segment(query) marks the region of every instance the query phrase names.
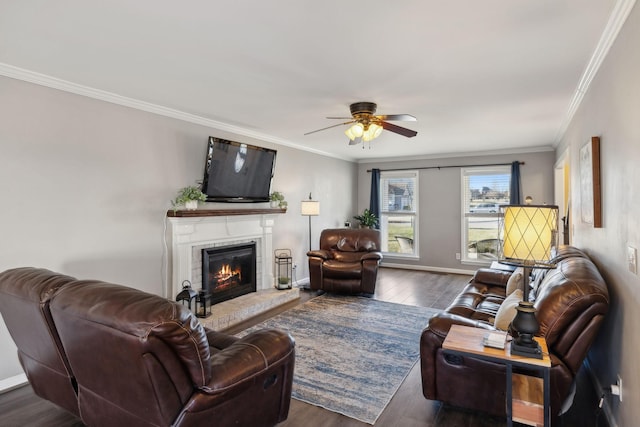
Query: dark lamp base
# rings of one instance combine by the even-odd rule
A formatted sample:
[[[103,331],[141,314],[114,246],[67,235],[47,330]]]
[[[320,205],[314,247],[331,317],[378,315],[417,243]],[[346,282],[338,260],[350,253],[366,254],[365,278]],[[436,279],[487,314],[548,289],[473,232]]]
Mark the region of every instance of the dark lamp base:
[[[511,344],[511,354],[526,357],[538,359],[543,359],[542,351],[539,344],[534,341],[533,345],[528,345],[518,344],[515,339]]]

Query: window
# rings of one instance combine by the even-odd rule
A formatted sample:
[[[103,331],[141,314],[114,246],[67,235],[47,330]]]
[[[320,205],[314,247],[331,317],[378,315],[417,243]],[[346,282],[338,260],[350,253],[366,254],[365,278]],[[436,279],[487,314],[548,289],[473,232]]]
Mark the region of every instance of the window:
[[[417,171],[402,171],[400,172],[381,172],[380,181],[380,198],[381,202],[380,211],[380,226],[382,241],[382,251],[395,254],[417,255],[417,179],[418,175]]]
[[[493,166],[489,167],[471,167],[462,169],[462,234],[463,238],[462,247],[462,261],[473,262],[490,262],[498,259],[498,228],[500,213],[500,205],[509,204],[510,198],[509,190],[511,170],[510,166]]]

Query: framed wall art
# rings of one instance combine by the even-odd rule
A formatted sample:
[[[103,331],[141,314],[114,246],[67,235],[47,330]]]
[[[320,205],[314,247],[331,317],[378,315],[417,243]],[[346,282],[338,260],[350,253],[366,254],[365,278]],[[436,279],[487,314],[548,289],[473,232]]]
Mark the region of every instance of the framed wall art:
[[[581,207],[581,218],[584,223],[591,224],[596,228],[602,228],[602,222],[601,192],[600,171],[600,137],[592,137],[580,150],[580,156],[579,160]]]

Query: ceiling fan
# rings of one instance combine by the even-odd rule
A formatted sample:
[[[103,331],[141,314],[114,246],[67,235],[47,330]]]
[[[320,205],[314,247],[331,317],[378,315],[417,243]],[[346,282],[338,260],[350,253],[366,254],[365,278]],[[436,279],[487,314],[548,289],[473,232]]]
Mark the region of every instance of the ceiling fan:
[[[348,121],[306,133],[303,135],[308,135],[335,127],[350,124],[354,124],[345,133],[350,139],[349,145],[355,145],[363,141],[367,142],[379,136],[383,129],[408,137],[413,137],[417,135],[417,132],[388,122],[389,121],[417,121],[414,116],[407,114],[379,115],[374,115],[376,111],[377,105],[372,102],[358,102],[350,105],[350,110],[352,117],[326,117],[329,119],[348,120]]]

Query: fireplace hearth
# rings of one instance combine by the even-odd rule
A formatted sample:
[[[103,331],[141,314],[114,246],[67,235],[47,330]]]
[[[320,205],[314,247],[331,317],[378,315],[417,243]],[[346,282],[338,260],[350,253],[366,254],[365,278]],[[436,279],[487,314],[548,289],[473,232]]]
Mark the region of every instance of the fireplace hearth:
[[[202,289],[211,295],[211,305],[215,304],[256,291],[256,242],[250,242],[241,244],[221,246],[202,249]]]

